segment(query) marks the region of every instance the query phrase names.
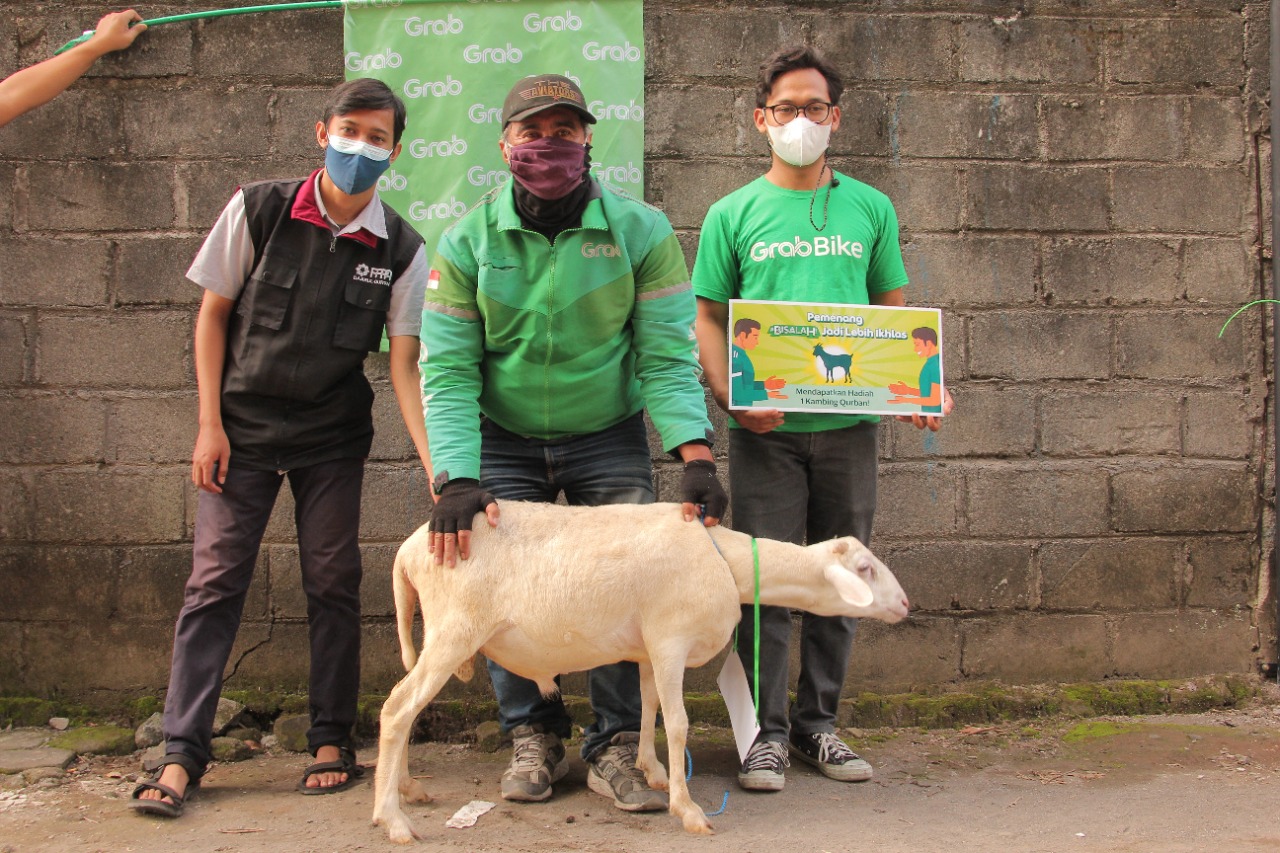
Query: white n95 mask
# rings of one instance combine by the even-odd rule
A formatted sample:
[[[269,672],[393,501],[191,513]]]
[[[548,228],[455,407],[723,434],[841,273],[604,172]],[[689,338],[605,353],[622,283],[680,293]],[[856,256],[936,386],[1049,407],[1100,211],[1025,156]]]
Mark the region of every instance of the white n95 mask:
[[[803,115],[799,115],[789,123],[780,126],[768,125],[767,131],[773,151],[784,161],[796,167],[803,167],[811,165],[827,150],[832,127],[830,123],[820,125],[811,121]]]

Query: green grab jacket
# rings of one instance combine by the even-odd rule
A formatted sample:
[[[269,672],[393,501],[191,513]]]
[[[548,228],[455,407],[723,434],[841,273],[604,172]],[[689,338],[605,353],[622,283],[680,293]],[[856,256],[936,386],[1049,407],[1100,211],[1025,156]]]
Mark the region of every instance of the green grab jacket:
[[[711,440],[712,430],[701,385],[693,330],[696,308],[681,247],[664,213],[608,185],[600,184],[583,213],[581,226],[558,234],[554,242],[522,226],[509,184],[490,191],[442,236],[433,260],[423,311],[422,383],[430,450],[437,479],[479,478],[481,413],[512,433],[547,440],[605,430],[646,407],[667,451],[692,440]]]

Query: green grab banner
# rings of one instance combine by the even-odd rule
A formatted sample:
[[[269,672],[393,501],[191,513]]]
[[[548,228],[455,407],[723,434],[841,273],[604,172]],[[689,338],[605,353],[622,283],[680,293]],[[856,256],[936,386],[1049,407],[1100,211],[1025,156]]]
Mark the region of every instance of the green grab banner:
[[[381,196],[421,233],[431,255],[443,231],[460,217],[487,191],[511,179],[498,147],[504,96],[521,77],[556,72],[579,84],[598,123],[594,126],[591,154],[593,176],[643,198],[643,87],[644,53],[642,0],[348,0],[345,11],[345,66],[347,78],[375,77],[387,83],[406,103],[408,115],[400,156],[378,182]]]
[[[729,343],[731,354],[730,409],[769,408],[783,411],[889,415],[940,414],[943,395],[941,310],[932,308],[737,300],[730,300]]]

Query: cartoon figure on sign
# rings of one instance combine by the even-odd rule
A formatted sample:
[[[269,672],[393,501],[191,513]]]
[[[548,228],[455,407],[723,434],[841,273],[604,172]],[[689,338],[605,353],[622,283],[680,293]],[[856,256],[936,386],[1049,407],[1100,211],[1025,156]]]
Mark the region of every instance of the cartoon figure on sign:
[[[892,383],[887,387],[894,396],[887,401],[895,404],[912,403],[921,405],[923,414],[940,414],[943,393],[937,333],[933,328],[921,327],[912,331],[912,341],[916,354],[925,359],[919,375],[918,387],[912,387],[903,382]]]
[[[827,382],[836,382],[835,376],[836,370],[843,371],[843,382],[852,384],[851,371],[852,355],[835,349],[827,349],[820,343],[814,347],[813,351],[819,371],[824,375]]]
[[[779,392],[787,384],[784,379],[771,375],[768,379],[761,381],[755,380],[754,366],[747,352],[753,349],[759,344],[761,324],[753,319],[743,318],[735,321],[732,353],[731,376],[732,391],[730,396],[734,403],[749,405],[768,399],[786,399],[786,395]]]

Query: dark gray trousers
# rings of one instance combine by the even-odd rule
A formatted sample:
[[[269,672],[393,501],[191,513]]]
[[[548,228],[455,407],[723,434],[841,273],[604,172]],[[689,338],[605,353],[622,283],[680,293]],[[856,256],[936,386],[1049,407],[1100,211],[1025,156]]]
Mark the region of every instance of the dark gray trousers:
[[[355,720],[360,669],[360,587],[362,568],[358,538],[364,459],[341,459],[286,472],[244,470],[231,466],[221,495],[201,492],[196,517],[192,569],[175,633],[171,672],[164,713],[166,753],[183,753],[203,768],[210,760],[211,731],[225,668],[233,646],[264,533],[282,482],[287,475],[294,498],[303,589],[306,596],[310,643],[310,727],[307,738],[312,754],[322,745],[348,745]]]
[[[760,436],[743,428],[730,431],[730,472],[733,528],[760,537],[808,545],[849,534],[869,545],[876,502],[877,424],[864,423],[843,429],[810,433],[768,433]],[[802,614],[800,666],[796,701],[788,713],[788,665],[792,621],[788,608],[761,607],[760,644],[760,741],[785,741],[791,728],[798,734],[834,731],[839,699],[849,661],[857,620]],[[753,607],[744,605],[738,635],[738,652],[754,690]]]

